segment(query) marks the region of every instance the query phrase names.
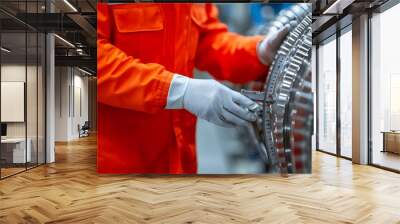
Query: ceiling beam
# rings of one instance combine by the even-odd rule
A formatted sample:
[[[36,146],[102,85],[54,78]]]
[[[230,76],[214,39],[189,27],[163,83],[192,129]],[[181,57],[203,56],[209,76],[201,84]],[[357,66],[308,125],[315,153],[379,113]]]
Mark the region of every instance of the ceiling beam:
[[[58,66],[73,66],[86,67],[90,68],[95,71],[97,66],[97,61],[95,57],[91,56],[55,56],[55,65]]]

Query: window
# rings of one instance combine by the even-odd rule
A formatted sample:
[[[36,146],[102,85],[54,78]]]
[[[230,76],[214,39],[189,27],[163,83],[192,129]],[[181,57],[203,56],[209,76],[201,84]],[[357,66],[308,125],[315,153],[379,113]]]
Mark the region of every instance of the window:
[[[336,40],[334,35],[332,38],[325,43],[321,44],[318,49],[318,121],[318,149],[324,151],[332,153],[336,153],[336,129],[336,75],[337,77],[336,68]]]
[[[340,37],[340,154],[345,157],[352,158],[352,38],[351,25],[346,31],[345,29]]]
[[[398,26],[398,21],[400,21],[400,5],[397,5],[379,14],[375,14],[371,19],[371,42],[371,58],[372,62],[371,81],[371,109],[370,114],[371,118],[371,136],[372,144],[371,161],[373,164],[393,169],[400,170],[400,102],[399,98],[400,94],[400,72],[399,59],[400,45],[399,41],[400,35],[397,29],[393,29]]]

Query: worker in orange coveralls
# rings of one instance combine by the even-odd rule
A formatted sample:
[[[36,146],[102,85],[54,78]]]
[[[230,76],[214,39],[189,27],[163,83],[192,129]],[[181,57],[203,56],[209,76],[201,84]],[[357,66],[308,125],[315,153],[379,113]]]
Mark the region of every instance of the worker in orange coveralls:
[[[197,172],[195,137],[196,116],[221,126],[230,127],[246,125],[256,119],[254,114],[245,109],[255,103],[249,99],[212,79],[192,79],[194,67],[208,72],[218,80],[228,80],[235,83],[244,83],[265,77],[276,52],[289,30],[289,25],[267,37],[259,36],[245,37],[228,31],[227,26],[219,21],[217,7],[212,4],[165,4],[139,3],[137,4],[98,4],[97,26],[98,64],[98,157],[97,168],[99,173],[170,173],[177,174]]]

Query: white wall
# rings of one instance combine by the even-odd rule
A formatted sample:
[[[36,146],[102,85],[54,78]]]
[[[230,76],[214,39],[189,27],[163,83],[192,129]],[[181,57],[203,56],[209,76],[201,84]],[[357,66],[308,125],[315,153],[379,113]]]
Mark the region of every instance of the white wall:
[[[25,73],[26,75],[25,67],[25,63],[24,65],[14,64],[9,64],[7,65],[2,65],[1,68],[1,80],[4,81],[18,81],[25,82]],[[7,137],[25,137],[25,122],[10,122],[12,123],[7,123]],[[0,109],[4,110],[7,108],[2,108]]]
[[[70,81],[69,68],[65,67],[56,67],[55,70],[55,141],[66,141],[70,138],[68,136],[69,130],[69,122],[68,124],[69,116],[69,94],[68,96]]]
[[[24,65],[14,64],[10,64],[6,65],[6,64],[1,66],[1,81],[16,81],[25,82],[25,76],[26,72],[25,70],[26,68],[24,63]],[[10,122],[12,123],[7,123],[7,136],[10,137],[25,137],[25,123],[23,122]],[[0,109],[4,110],[7,108],[2,108]]]
[[[74,74],[74,95],[75,104],[74,108],[75,112],[72,120],[72,132],[71,134],[76,137],[78,137],[79,133],[77,128],[78,124],[83,125],[85,121],[88,121],[88,78],[81,75],[83,73],[79,73],[79,75]],[[81,109],[81,112],[78,110]],[[77,71],[76,69],[75,72]]]
[[[88,119],[88,78],[77,69],[69,67],[56,67],[56,75],[55,108],[55,120],[56,126],[55,141],[67,141],[79,138],[78,125],[83,125]],[[81,114],[80,111],[80,105],[81,107]]]
[[[26,74],[26,69],[25,65],[15,64],[5,64],[1,66],[1,81],[11,81],[26,82],[25,78]],[[7,122],[7,137],[25,137],[25,122]],[[33,74],[33,71],[36,75],[36,67],[28,66],[27,68],[28,74]],[[35,117],[30,117],[31,113],[28,113],[28,123],[34,120],[36,124],[36,113],[34,115]],[[27,96],[36,98],[36,88],[33,93],[28,91]],[[2,110],[6,110],[8,108],[1,108]],[[30,103],[32,100],[27,99]],[[29,128],[33,125],[28,125]],[[36,85],[36,82],[32,84]],[[36,107],[36,103],[34,106]],[[27,89],[30,90],[32,89]]]
[[[45,132],[44,128],[45,124],[44,111],[44,98],[45,100],[44,91],[44,76],[41,66],[31,65],[25,66],[25,64],[20,64],[15,63],[11,64],[3,64],[1,67],[1,82],[24,82],[26,85],[26,107],[24,102],[20,112],[25,113],[26,111],[27,120],[20,122],[5,122],[7,125],[7,138],[24,138],[25,134],[29,140],[31,151],[32,159],[31,161],[36,162],[37,157],[39,159],[38,163],[43,163],[44,159],[45,141],[44,136]],[[3,107],[0,110],[13,113],[13,111],[6,111],[13,108]],[[7,95],[2,95],[2,98],[8,98]]]

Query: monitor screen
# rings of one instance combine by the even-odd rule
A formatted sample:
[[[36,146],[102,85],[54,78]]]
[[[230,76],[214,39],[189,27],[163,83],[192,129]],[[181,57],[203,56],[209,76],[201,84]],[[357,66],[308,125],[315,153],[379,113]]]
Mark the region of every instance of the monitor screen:
[[[7,136],[7,124],[5,123],[1,123],[1,136]]]

